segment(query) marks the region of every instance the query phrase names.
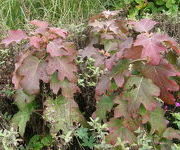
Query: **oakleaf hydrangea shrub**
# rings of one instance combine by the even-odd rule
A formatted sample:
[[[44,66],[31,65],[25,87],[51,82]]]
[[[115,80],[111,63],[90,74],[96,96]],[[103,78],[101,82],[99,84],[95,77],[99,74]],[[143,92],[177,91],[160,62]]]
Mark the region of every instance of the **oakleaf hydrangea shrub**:
[[[16,90],[15,99],[15,103],[18,107],[19,111],[12,117],[12,125],[18,127],[20,135],[23,136],[26,128],[26,124],[29,120],[31,115],[36,109],[35,99],[40,92],[40,81],[49,84],[52,91],[57,97],[46,96],[46,100],[43,105],[43,119],[50,123],[50,133],[54,138],[60,130],[66,136],[79,122],[82,127],[86,122],[74,99],[74,94],[80,91],[77,85],[77,77],[78,71],[75,60],[78,54],[83,58],[88,57],[93,58],[95,67],[99,67],[103,72],[95,88],[96,110],[91,117],[98,118],[99,121],[107,124],[108,133],[105,137],[105,141],[115,147],[120,139],[129,144],[138,143],[138,136],[136,132],[139,129],[146,130],[148,134],[157,136],[154,143],[161,147],[169,143],[171,144],[171,140],[175,138],[180,139],[179,132],[168,126],[168,122],[164,116],[165,112],[162,108],[162,102],[171,105],[175,105],[176,99],[172,93],[179,90],[179,85],[171,77],[179,77],[180,73],[177,68],[176,63],[171,64],[167,54],[172,52],[176,54],[172,56],[176,61],[180,53],[180,50],[177,43],[172,38],[165,34],[152,32],[152,28],[158,23],[150,19],[142,19],[138,21],[130,20],[122,20],[119,16],[119,11],[105,11],[89,19],[88,27],[90,28],[89,41],[86,47],[78,53],[73,43],[67,40],[68,34],[66,30],[50,26],[47,22],[36,20],[31,21],[30,24],[35,25],[36,29],[28,33],[21,30],[15,30],[9,31],[9,35],[2,42],[7,46],[24,41],[25,44],[24,49],[20,55],[19,59],[15,65],[12,81]]]

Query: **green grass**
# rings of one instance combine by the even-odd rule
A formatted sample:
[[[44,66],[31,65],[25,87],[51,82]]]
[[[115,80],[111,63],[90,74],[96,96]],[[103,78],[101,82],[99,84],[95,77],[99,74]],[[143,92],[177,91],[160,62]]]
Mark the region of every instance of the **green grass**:
[[[110,0],[0,0],[0,25],[8,28],[15,29],[19,28],[24,26],[24,25],[27,21],[35,19],[46,20],[50,22],[55,25],[60,25],[58,26],[73,24],[78,24],[86,21],[88,17],[92,14],[100,12],[105,9],[104,5]]]

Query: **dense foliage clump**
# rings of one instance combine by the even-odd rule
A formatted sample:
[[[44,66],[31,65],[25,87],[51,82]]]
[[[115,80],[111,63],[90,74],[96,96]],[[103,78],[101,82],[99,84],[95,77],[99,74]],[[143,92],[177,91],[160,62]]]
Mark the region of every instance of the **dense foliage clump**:
[[[158,23],[150,19],[142,19],[138,21],[130,20],[122,20],[119,16],[119,11],[105,11],[91,18],[88,24],[89,30],[88,46],[78,51],[75,48],[74,43],[68,41],[68,33],[66,30],[50,26],[47,22],[36,20],[31,21],[30,24],[36,26],[36,29],[27,33],[21,30],[11,30],[6,38],[2,42],[6,47],[15,43],[24,43],[24,49],[20,55],[14,69],[12,81],[16,90],[15,99],[15,103],[19,110],[12,118],[11,122],[11,126],[17,130],[22,138],[25,134],[28,122],[34,112],[38,111],[38,105],[41,100],[42,106],[41,115],[48,129],[45,133],[50,134],[43,137],[38,135],[34,136],[29,145],[33,147],[33,141],[35,140],[41,145],[39,149],[45,147],[55,144],[60,148],[66,145],[72,141],[74,136],[82,142],[82,146],[99,149],[116,149],[136,146],[136,149],[148,147],[151,148],[161,149],[167,145],[171,147],[173,139],[180,139],[180,132],[168,126],[168,122],[164,116],[165,112],[162,108],[163,104],[174,105],[178,103],[177,98],[177,93],[179,89],[178,81],[180,74],[178,64],[178,59],[180,52],[178,45],[173,39],[166,34],[154,31],[153,28]],[[91,121],[87,122],[80,111],[78,106],[74,99],[75,93],[81,92],[78,86],[78,68],[75,62],[78,55],[83,59],[94,58],[94,66],[98,68],[98,72],[99,79],[95,88],[96,110],[92,115]],[[48,85],[48,91],[43,93],[43,101],[39,96],[43,92],[42,84]],[[174,63],[171,63],[172,58]]]

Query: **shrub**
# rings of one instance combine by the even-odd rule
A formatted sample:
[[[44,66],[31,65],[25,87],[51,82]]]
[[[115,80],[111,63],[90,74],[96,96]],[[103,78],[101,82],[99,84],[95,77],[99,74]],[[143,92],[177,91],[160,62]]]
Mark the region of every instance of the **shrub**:
[[[122,146],[134,144],[137,148],[152,147],[152,142],[158,148],[173,144],[170,140],[175,138],[180,139],[179,132],[167,126],[167,121],[164,117],[164,111],[161,107],[163,103],[174,105],[176,100],[172,92],[179,91],[179,85],[171,77],[179,78],[180,73],[176,68],[177,63],[171,64],[169,60],[172,56],[176,63],[180,51],[177,43],[170,36],[160,33],[152,32],[153,27],[158,23],[149,19],[143,19],[139,21],[127,20],[122,20],[118,17],[119,11],[105,11],[92,17],[89,22],[90,32],[88,45],[78,53],[82,58],[91,57],[95,59],[94,65],[100,68],[103,72],[96,87],[95,97],[97,102],[96,106],[96,110],[92,116],[97,119],[89,121],[89,126],[93,126],[92,131],[95,136],[87,136],[86,139],[82,139],[83,145],[91,148],[96,147],[101,147],[104,145],[99,141],[107,142],[107,147],[119,147],[118,142]],[[71,141],[73,132],[80,137],[81,135],[74,130],[80,126],[88,126],[74,99],[74,94],[79,91],[77,84],[78,80],[76,76],[78,72],[75,62],[77,53],[72,42],[67,41],[68,32],[66,30],[50,26],[47,22],[35,20],[30,22],[38,28],[28,34],[21,30],[10,30],[7,38],[1,41],[6,46],[24,41],[24,50],[20,56],[18,61],[15,65],[15,69],[12,80],[16,90],[15,99],[15,103],[18,107],[19,111],[12,117],[12,126],[19,128],[20,135],[23,136],[26,128],[26,124],[29,120],[32,113],[36,111],[37,107],[37,102],[42,100],[37,97],[43,89],[40,85],[41,82],[48,84],[53,94],[46,93],[42,96],[47,100],[43,101],[42,113],[43,119],[51,125],[49,127],[51,136],[55,139],[61,130],[61,139],[63,139],[65,144]],[[142,135],[145,141],[139,139]],[[173,52],[176,55],[167,55]],[[109,133],[102,130],[107,129]],[[101,126],[101,122],[106,124]]]

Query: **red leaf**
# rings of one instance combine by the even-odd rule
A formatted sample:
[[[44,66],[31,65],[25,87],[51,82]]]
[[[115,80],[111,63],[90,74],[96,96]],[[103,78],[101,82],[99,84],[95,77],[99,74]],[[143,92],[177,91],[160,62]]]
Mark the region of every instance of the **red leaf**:
[[[61,37],[65,39],[67,37],[68,33],[66,30],[58,28],[53,27],[49,29],[49,31],[56,34]]]
[[[48,22],[37,20],[33,20],[29,22],[31,23],[30,24],[34,25],[40,28],[47,28],[49,26]]]
[[[75,72],[77,72],[77,68],[76,67],[74,63],[73,65],[72,58],[68,57],[50,57],[48,60],[47,73],[51,75],[55,72],[58,71],[58,78],[61,82],[62,81],[65,79],[65,76],[69,81],[74,82],[78,81],[77,80],[76,75],[75,77]]]
[[[113,118],[115,119],[111,119],[108,123],[109,130],[110,134],[106,137],[108,142],[114,145],[117,141],[117,139],[118,137],[122,139],[124,141],[131,143],[135,142],[136,138],[134,134],[132,133],[134,132],[132,132],[123,126],[122,121],[123,120],[117,119]]]
[[[18,69],[22,64],[25,58],[29,56],[30,54],[29,50],[28,52],[24,53],[25,54],[22,53],[20,54],[19,59],[17,63],[15,63],[15,69],[13,73],[12,82],[14,85],[15,89],[19,89],[21,86],[20,87],[20,82],[22,78],[22,77],[17,74],[17,71]]]
[[[141,58],[142,51],[143,47],[141,46],[132,46],[134,47],[125,50],[123,56],[124,58],[136,60]]]
[[[133,38],[127,38],[127,39],[123,41],[123,42],[119,44],[119,52],[116,53],[117,58],[122,58],[123,54],[124,54],[124,50],[129,49],[132,47],[133,42]]]
[[[4,43],[6,47],[7,46],[13,42],[19,43],[20,42],[24,39],[27,39],[28,37],[24,31],[20,30],[10,30],[8,34],[8,37],[3,40],[2,41],[3,45]]]
[[[98,49],[94,48],[93,45],[89,44],[85,49],[80,51],[79,54],[83,57],[81,58],[88,57],[92,57],[92,56],[97,54]]]
[[[107,69],[109,70],[113,69],[112,68],[116,63],[116,55],[112,55],[110,58],[105,60],[105,64]]]
[[[36,36],[33,36],[29,38],[30,40],[30,42],[29,42],[31,46],[36,47],[34,48],[40,49],[41,44],[43,41],[40,37]]]
[[[129,61],[125,59],[122,59],[118,61],[116,65],[112,68],[112,72],[111,72],[113,79],[114,77],[115,83],[116,83],[118,87],[122,87],[124,83],[124,76],[129,76],[130,74],[128,70],[129,66]]]
[[[134,46],[143,46],[141,57],[142,58],[144,58],[150,61],[150,63],[154,65],[158,65],[160,61],[161,58],[160,53],[161,51],[165,51],[167,48],[164,46],[163,46],[161,42],[165,41],[162,39],[166,37],[164,36],[166,35],[156,34],[151,35],[151,36],[144,33],[145,34],[142,34],[138,35],[136,40],[134,44]]]
[[[64,47],[63,42],[61,39],[56,39],[52,41],[47,45],[47,52],[49,52],[52,57],[57,56],[63,56],[68,55],[68,53]]]
[[[142,66],[141,71],[145,77],[152,79],[153,82],[159,87],[161,91],[160,98],[165,102],[169,104],[174,104],[175,100],[172,94],[171,94],[167,91],[178,91],[179,89],[179,88],[178,84],[174,81],[169,79],[170,76],[179,76],[180,74],[180,72],[176,71],[173,67],[172,65],[168,64],[165,60],[161,60],[160,64],[158,66],[146,65]]]
[[[124,78],[123,74],[117,74],[114,78],[115,81],[118,87],[122,87],[124,83]]]
[[[105,56],[101,55],[97,53],[96,55],[93,55],[93,57],[95,60],[94,66],[96,67],[100,67],[104,66],[105,60]]]
[[[133,25],[133,26],[135,30],[135,31],[140,32],[148,32],[158,23],[150,19],[142,19],[139,21],[131,21],[127,24]]]
[[[98,83],[96,87],[96,94],[99,95],[105,94],[106,92],[110,87],[110,77],[106,75],[103,75]]]
[[[19,67],[18,72],[17,70],[18,75],[22,76],[22,80],[20,82],[21,87],[28,93],[31,94],[38,94],[39,92],[40,87],[39,86],[39,80],[42,80],[47,83],[48,81],[49,83],[49,77],[47,73],[46,72],[46,62],[43,61],[38,59],[37,57],[33,56],[29,56],[25,58],[22,65]]]
[[[179,54],[180,54],[180,48],[178,47],[178,43],[172,38],[167,35],[166,34],[163,38],[163,41],[167,46],[171,48]],[[161,41],[162,39],[160,36],[161,40],[160,38]]]

